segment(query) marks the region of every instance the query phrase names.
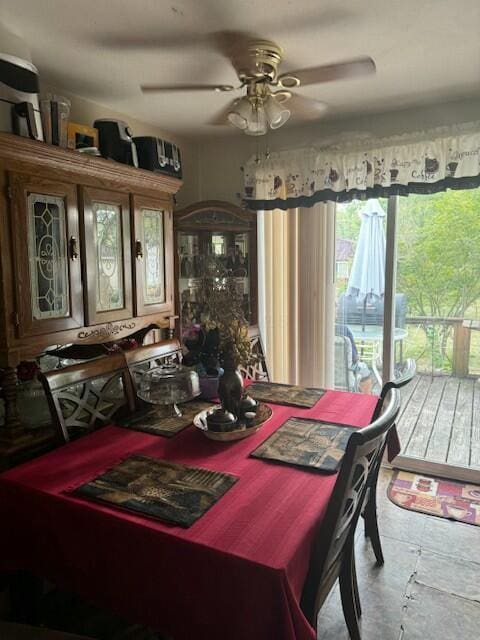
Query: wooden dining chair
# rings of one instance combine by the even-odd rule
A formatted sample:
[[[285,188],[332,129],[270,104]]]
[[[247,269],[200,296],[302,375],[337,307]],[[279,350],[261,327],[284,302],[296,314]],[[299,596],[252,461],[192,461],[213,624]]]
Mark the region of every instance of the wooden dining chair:
[[[139,347],[125,352],[125,358],[132,381],[134,390],[136,392],[140,378],[145,372],[150,370],[163,364],[172,363],[180,363],[182,356],[181,346],[178,340],[173,339]]]
[[[384,384],[375,407],[374,414],[373,412],[372,420],[378,418],[382,411],[384,403],[389,391],[394,388],[399,389],[405,386],[412,380],[416,373],[416,363],[414,359],[410,358],[407,359],[400,375],[395,379]]]
[[[368,482],[368,486],[365,499],[365,506],[362,513],[364,519],[365,529],[365,536],[370,539],[376,560],[379,565],[384,565],[384,559],[378,525],[377,508],[377,488],[378,478],[387,442],[388,433],[381,452],[374,468],[372,468]],[[373,413],[372,420],[378,419],[384,410],[386,399],[392,389],[398,390],[408,384],[414,378],[416,371],[416,364],[414,359],[407,359],[401,375],[394,380],[388,382],[383,385],[381,392]]]
[[[262,340],[258,327],[249,327],[249,333],[250,345],[252,354],[255,360],[253,363],[246,366],[240,366],[239,369],[244,380],[259,381],[269,381],[269,375]]]
[[[0,620],[0,638],[3,640],[93,640],[92,638],[75,634],[67,633],[61,631],[48,629],[44,627],[40,627],[14,623]]]
[[[338,577],[344,615],[351,640],[360,640],[359,619],[361,615],[361,609],[355,565],[354,548],[355,529],[363,506],[370,472],[375,466],[382,450],[386,435],[396,420],[400,409],[400,392],[394,388],[390,394],[388,404],[381,416],[366,427],[353,432],[349,439],[326,515],[313,546],[309,569],[302,593],[301,606],[312,626],[316,629],[318,613]]]
[[[39,374],[39,378],[45,390],[53,421],[60,440],[67,442],[73,437],[81,435],[109,422],[114,413],[124,411],[125,413],[134,410],[135,404],[132,383],[123,353],[115,353],[108,356]]]

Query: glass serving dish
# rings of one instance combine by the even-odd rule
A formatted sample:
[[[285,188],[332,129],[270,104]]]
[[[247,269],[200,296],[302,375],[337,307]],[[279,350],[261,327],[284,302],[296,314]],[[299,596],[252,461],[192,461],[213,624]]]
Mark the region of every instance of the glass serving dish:
[[[141,377],[137,394],[142,400],[152,404],[170,406],[172,415],[182,416],[182,413],[176,404],[187,402],[200,394],[199,378],[197,373],[184,366],[177,364],[165,364],[148,371]]]

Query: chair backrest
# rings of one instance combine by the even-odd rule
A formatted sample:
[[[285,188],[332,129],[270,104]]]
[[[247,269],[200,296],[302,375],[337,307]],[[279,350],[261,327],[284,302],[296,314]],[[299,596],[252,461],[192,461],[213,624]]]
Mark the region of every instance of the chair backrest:
[[[252,354],[255,356],[255,362],[252,364],[245,367],[241,366],[239,368],[241,375],[245,380],[262,381],[269,381],[269,377],[262,340],[259,331],[257,327],[251,327],[249,330],[249,335]]]
[[[175,362],[180,363],[182,354],[180,342],[176,339],[172,339],[156,343],[139,347],[135,349],[127,351],[124,354],[127,365],[132,379],[134,390],[138,387],[139,380],[145,372],[164,364]]]
[[[334,385],[335,389],[349,391],[355,391],[355,376],[352,370],[353,363],[352,348],[352,344],[350,340],[347,336],[335,336],[334,353]]]
[[[394,380],[386,382],[383,386],[371,420],[376,420],[382,412],[385,400],[388,394],[391,389],[399,389],[403,387],[411,381],[415,375],[416,371],[416,361],[409,357],[406,361],[403,369],[401,375]]]
[[[318,536],[313,546],[309,570],[303,591],[301,605],[306,616],[314,627],[318,611],[339,575],[343,561],[347,554],[352,552],[356,525],[362,509],[368,485],[369,475],[375,471],[377,459],[382,450],[390,429],[394,424],[400,410],[400,395],[399,390],[393,389],[386,409],[381,417],[366,427],[353,432],[349,439],[332,496]]]
[[[60,439],[68,442],[72,435],[92,430],[110,420],[113,414],[122,408],[127,412],[134,409],[134,395],[128,370],[123,353],[116,353],[111,355],[40,374],[39,378],[44,387],[53,420]]]

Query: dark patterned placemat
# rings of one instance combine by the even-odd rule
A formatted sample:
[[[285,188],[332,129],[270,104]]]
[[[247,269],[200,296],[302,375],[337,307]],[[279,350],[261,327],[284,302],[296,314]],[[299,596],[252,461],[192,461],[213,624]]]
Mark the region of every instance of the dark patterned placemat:
[[[341,463],[349,438],[355,427],[340,425],[316,420],[291,417],[281,427],[250,454],[252,457],[269,459],[291,464],[308,467],[328,472],[335,472]]]
[[[248,385],[248,394],[252,396],[255,400],[277,404],[305,408],[312,408],[326,392],[326,389],[314,388],[309,388],[285,384],[266,382],[256,382]]]
[[[156,405],[149,406],[117,421],[116,424],[129,429],[167,437],[172,437],[185,428],[192,424],[194,416],[204,410],[216,405],[212,402],[200,401],[195,400],[184,404],[178,405],[182,413],[181,417],[165,415],[165,407]]]
[[[72,493],[88,498],[169,522],[189,527],[211,507],[237,480],[235,476],[140,455],[133,455],[87,483],[75,489]]]

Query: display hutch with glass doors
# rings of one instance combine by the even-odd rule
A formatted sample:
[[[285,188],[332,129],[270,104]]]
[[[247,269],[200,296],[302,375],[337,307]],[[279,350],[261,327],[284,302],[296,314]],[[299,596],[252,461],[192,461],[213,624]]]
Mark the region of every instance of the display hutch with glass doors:
[[[180,330],[182,331],[192,325],[208,320],[206,314],[205,295],[209,287],[225,278],[234,278],[239,295],[243,300],[245,316],[251,325],[257,325],[257,224],[256,213],[241,208],[228,202],[218,201],[203,201],[174,212],[176,295],[176,308],[180,318]]]
[[[174,279],[172,206],[173,196],[182,184],[180,180],[2,132],[0,136],[0,384],[3,401],[3,418],[0,414],[0,457],[7,457],[50,438],[49,428],[28,431],[19,419],[17,403],[17,381],[16,368],[19,362],[36,358],[52,345],[105,343],[128,336],[154,324],[167,335],[174,329]]]

